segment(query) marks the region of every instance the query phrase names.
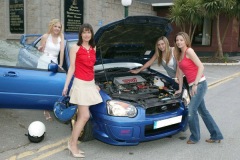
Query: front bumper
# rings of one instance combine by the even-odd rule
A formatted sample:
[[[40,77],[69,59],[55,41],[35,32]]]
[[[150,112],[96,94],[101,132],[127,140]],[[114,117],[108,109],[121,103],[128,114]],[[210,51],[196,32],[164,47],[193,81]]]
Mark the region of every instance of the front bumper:
[[[166,137],[172,135],[176,134],[181,131],[184,131],[187,124],[187,109],[183,110],[181,108],[173,112],[168,112],[163,114],[159,114],[150,116],[145,116],[145,110],[141,110],[137,117],[133,118],[123,117],[117,117],[106,115],[99,117],[97,115],[93,115],[93,133],[95,138],[99,140],[108,144],[117,145],[136,145],[144,141],[149,141]],[[180,122],[172,124],[158,128],[156,128],[156,122],[159,121],[169,119],[174,119],[174,117],[181,117]],[[154,122],[155,126],[156,129],[154,129]]]

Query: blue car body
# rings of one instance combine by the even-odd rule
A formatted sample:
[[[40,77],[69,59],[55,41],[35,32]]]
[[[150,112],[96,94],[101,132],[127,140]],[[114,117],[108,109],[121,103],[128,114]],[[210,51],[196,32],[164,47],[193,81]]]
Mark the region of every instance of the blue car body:
[[[150,68],[136,75],[128,72],[131,69],[140,67],[151,58],[154,53],[154,48],[157,38],[161,36],[167,36],[171,31],[171,27],[168,20],[164,18],[152,16],[131,16],[124,19],[109,24],[100,28],[95,35],[95,39],[97,46],[97,60],[95,66],[95,81],[101,88],[100,93],[104,102],[90,107],[91,115],[91,124],[90,128],[93,137],[103,142],[114,145],[136,145],[140,142],[153,140],[176,134],[187,129],[187,116],[188,110],[184,101],[183,94],[174,97],[173,92],[178,89],[178,85],[172,79],[165,75]],[[41,35],[23,35],[20,41],[23,46],[18,55],[16,64],[6,65],[0,65],[0,82],[1,86],[0,91],[0,108],[37,109],[48,109],[52,110],[54,104],[61,96],[62,90],[64,85],[69,64],[69,52],[71,45],[77,42],[78,36],[76,32],[71,34],[65,34],[65,50],[63,70],[57,68],[57,64],[50,64],[48,70],[36,68],[38,58],[42,54],[37,51]],[[133,116],[120,115],[116,115],[109,103],[112,101],[120,102],[132,107]],[[154,85],[154,77],[160,78],[166,88],[162,89]],[[37,36],[31,43],[27,43],[27,38],[31,38]],[[120,106],[120,112],[122,111]]]

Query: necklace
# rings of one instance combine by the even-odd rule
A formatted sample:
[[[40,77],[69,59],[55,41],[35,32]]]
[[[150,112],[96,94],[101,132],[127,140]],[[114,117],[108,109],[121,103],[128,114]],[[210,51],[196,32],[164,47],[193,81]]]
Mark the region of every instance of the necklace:
[[[81,45],[83,49],[87,51],[88,57],[89,59],[90,57],[90,51],[91,47],[89,46],[88,45],[88,49],[82,45]]]
[[[86,50],[90,50],[91,46],[90,48],[90,45],[86,46],[80,45]]]

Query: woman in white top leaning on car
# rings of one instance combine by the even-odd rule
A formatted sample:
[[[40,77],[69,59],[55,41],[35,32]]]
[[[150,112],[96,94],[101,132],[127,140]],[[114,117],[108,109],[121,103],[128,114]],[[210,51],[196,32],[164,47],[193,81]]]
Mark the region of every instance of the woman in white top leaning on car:
[[[136,74],[149,67],[153,64],[156,59],[158,59],[158,63],[159,67],[161,64],[166,71],[169,77],[174,78],[178,77],[177,76],[176,74],[177,67],[177,63],[174,54],[174,47],[170,47],[169,45],[169,41],[168,40],[165,36],[161,36],[161,37],[157,39],[155,47],[155,53],[151,59],[147,62],[140,68],[138,69],[132,70],[129,72]]]
[[[37,68],[42,69],[48,69],[48,65],[52,60],[55,64],[56,62],[62,70],[63,61],[64,57],[64,36],[62,32],[62,26],[61,22],[57,19],[52,19],[49,23],[49,25],[48,32],[43,35],[40,42],[40,46],[38,48],[39,51],[43,52],[43,53],[38,60],[38,63]],[[51,121],[52,119],[51,115],[50,115],[49,111],[44,111],[44,116],[47,118],[45,119]],[[58,62],[58,57],[60,51],[60,58],[59,65]]]

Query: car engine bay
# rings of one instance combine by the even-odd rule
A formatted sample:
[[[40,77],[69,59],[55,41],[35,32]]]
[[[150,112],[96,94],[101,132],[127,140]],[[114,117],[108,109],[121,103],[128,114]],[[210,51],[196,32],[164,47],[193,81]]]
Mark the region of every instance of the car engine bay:
[[[132,74],[129,69],[117,68],[109,69],[104,71],[95,73],[95,80],[97,85],[109,95],[113,98],[126,101],[133,103],[141,104],[145,108],[151,108],[159,106],[166,106],[167,110],[175,108],[175,109],[179,107],[179,99],[181,95],[176,95],[174,94],[176,90],[173,86],[172,82],[169,82],[165,79],[163,77],[159,77],[154,74],[147,71],[141,72],[137,74]]]

